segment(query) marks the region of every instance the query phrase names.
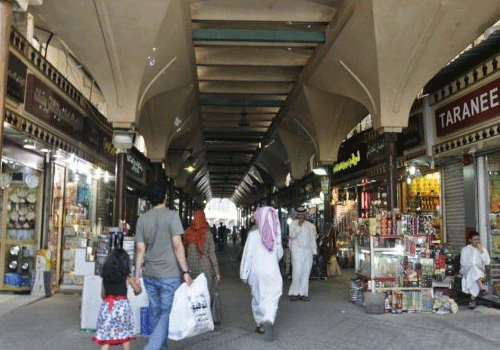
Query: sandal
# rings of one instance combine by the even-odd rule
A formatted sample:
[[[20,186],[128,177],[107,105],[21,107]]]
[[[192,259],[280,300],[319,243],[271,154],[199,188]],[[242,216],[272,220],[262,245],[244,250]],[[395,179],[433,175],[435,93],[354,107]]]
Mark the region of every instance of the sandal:
[[[300,300],[305,301],[310,301],[309,297],[307,296],[302,296],[301,295]]]
[[[469,309],[475,309],[476,305],[476,300],[471,300],[469,304]]]
[[[255,330],[255,332],[259,333],[260,334],[264,334],[265,332],[265,330],[263,326],[262,325],[258,325]]]
[[[300,298],[299,297],[295,295],[291,295],[290,298],[291,301],[296,301]]]

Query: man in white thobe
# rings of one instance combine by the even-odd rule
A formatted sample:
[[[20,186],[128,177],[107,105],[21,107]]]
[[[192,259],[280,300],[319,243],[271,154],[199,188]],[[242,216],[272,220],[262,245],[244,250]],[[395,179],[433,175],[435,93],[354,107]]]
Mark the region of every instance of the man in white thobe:
[[[279,261],[283,255],[283,249],[281,241],[281,233],[278,216],[276,210],[271,207],[262,207],[257,209],[254,215],[257,225],[251,228],[248,234],[242,256],[240,268],[240,277],[244,283],[248,283],[251,289],[252,299],[252,308],[254,319],[257,325],[256,332],[261,334],[265,334],[265,340],[272,341],[274,337],[274,331],[273,327],[278,307],[279,299],[282,293],[283,282],[279,266]]]
[[[288,294],[292,301],[299,300],[309,301],[308,293],[309,285],[309,278],[313,263],[313,255],[317,255],[316,235],[317,235],[315,226],[311,223],[305,220],[306,216],[306,210],[303,206],[296,208],[295,212],[296,220],[292,221],[289,227],[289,244],[291,253],[292,265],[292,282]]]
[[[467,294],[470,294],[471,299],[469,305],[470,309],[476,307],[476,298],[483,290],[483,279],[486,275],[486,268],[490,263],[490,258],[486,249],[482,246],[479,233],[474,231],[470,235],[471,244],[468,245],[461,250],[461,268],[460,272],[462,275],[462,291]]]

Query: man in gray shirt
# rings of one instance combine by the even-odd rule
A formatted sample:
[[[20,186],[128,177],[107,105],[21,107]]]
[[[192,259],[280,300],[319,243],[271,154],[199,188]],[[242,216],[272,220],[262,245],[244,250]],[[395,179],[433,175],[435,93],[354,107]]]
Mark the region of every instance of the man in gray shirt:
[[[137,282],[142,274],[149,301],[150,318],[153,331],[145,350],[167,349],[168,326],[174,295],[181,282],[179,276],[189,285],[193,282],[186,262],[185,253],[181,238],[184,231],[178,214],[174,211],[167,209],[165,205],[166,186],[158,182],[154,182],[148,185],[147,191],[148,199],[154,207],[140,217],[137,223],[135,240],[136,244],[135,277]],[[141,268],[144,259],[144,269]]]

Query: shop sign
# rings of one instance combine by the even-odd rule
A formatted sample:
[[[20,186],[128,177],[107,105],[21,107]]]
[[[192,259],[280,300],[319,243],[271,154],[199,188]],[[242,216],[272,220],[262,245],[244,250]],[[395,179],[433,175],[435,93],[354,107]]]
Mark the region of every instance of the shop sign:
[[[487,120],[500,114],[500,78],[497,79],[443,106],[435,111],[436,136],[440,137],[469,126]]]
[[[367,160],[370,165],[381,164],[384,160],[386,155],[385,152],[385,139],[384,135],[381,135],[367,145]]]
[[[361,157],[359,149],[356,153],[352,153],[350,158],[348,160],[341,162],[336,163],[333,168],[333,173],[336,174],[345,170],[356,167],[361,161]]]
[[[145,178],[146,162],[140,158],[137,151],[133,148],[126,154],[125,161],[126,170],[128,175],[130,175],[142,183],[145,183]]]
[[[26,83],[27,67],[18,57],[11,53],[9,53],[8,71],[7,88],[7,94],[14,99],[19,102],[24,102],[24,95]]]
[[[92,120],[92,118],[85,118],[83,126],[83,143],[94,150],[99,154],[110,160],[114,161],[116,152],[112,143],[112,134],[106,131],[106,129],[100,128],[98,123]]]
[[[67,133],[77,140],[82,140],[83,134],[84,116],[77,111],[72,105],[59,95],[52,90],[35,76],[29,73],[27,81],[25,108],[26,111],[53,125],[58,129]]]
[[[366,168],[367,164],[367,148],[366,144],[361,139],[361,135],[357,135],[343,142],[339,150],[338,157],[338,162],[333,165],[333,175],[338,177],[356,171]]]
[[[397,144],[396,148],[398,154],[402,155],[404,150],[408,150],[423,145],[423,117],[422,112],[414,115],[410,116],[408,123],[408,127],[404,128],[401,133],[397,134]]]

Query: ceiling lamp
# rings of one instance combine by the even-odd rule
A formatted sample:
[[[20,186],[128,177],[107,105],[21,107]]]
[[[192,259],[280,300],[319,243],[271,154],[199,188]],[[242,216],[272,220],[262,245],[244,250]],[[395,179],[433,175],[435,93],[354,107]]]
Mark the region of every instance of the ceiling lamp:
[[[192,165],[189,165],[183,169],[190,173],[192,173],[195,169],[196,168]]]
[[[326,176],[327,174],[327,172],[325,168],[321,167],[317,167],[312,170],[314,174],[321,176]]]
[[[23,143],[23,147],[27,149],[34,150],[38,147],[36,147],[36,142],[34,140],[30,139],[24,139]]]
[[[196,168],[194,162],[194,160],[192,154],[192,150],[189,150],[190,153],[187,159],[187,166],[183,168],[189,173],[192,173]]]

